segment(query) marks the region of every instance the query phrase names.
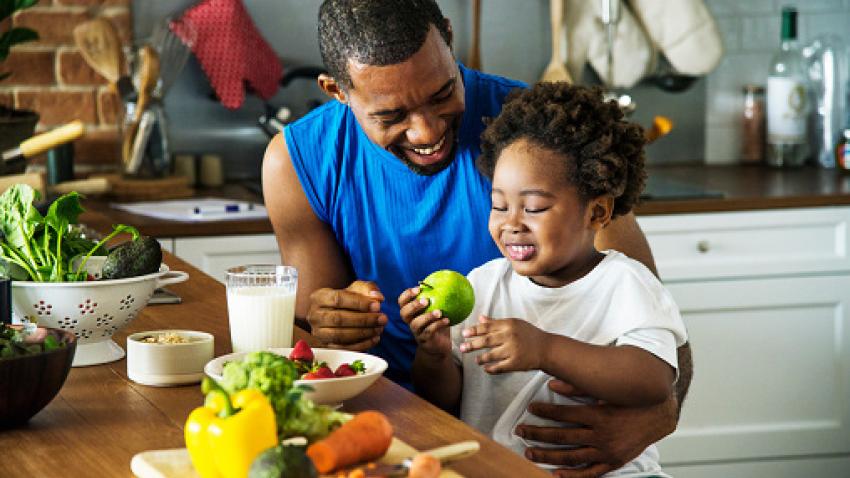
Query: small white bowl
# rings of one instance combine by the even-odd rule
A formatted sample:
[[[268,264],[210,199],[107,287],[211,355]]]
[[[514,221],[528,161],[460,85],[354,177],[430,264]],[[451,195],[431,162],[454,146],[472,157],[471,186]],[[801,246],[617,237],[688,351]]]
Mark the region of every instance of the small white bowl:
[[[160,386],[182,385],[200,382],[204,374],[204,366],[214,356],[214,338],[210,333],[186,330],[155,330],[131,334],[127,338],[127,374],[130,379],[143,385]],[[166,335],[164,334],[175,334],[189,341],[181,343],[150,343],[141,341],[145,337]]]
[[[304,384],[313,387],[313,392],[306,392],[304,396],[318,404],[337,405],[348,399],[355,397],[364,391],[381,376],[387,367],[387,362],[381,358],[370,354],[335,349],[313,348],[315,360],[326,362],[333,371],[343,363],[350,363],[356,360],[362,360],[366,368],[365,373],[352,376],[313,380],[296,380],[295,385]],[[207,375],[216,380],[221,380],[223,367],[226,362],[241,360],[249,352],[238,352],[217,357],[205,365],[204,371]],[[286,357],[291,353],[292,348],[269,348],[267,351]]]

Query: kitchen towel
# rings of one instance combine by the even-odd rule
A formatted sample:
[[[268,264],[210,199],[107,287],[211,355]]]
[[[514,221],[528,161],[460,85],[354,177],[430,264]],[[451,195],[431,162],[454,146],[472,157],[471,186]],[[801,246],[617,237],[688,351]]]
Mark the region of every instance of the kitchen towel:
[[[204,0],[186,11],[182,16],[169,25],[173,32],[186,42],[193,29],[196,37],[191,47],[221,102],[227,108],[236,109],[244,102],[246,82],[261,98],[268,99],[277,91],[282,74],[282,65],[278,56],[258,31],[241,0]]]

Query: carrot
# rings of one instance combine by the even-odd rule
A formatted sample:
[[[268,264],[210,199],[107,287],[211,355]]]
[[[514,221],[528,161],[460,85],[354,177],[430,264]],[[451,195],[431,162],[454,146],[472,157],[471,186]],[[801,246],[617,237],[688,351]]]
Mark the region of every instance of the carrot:
[[[441,470],[441,464],[439,460],[433,456],[426,453],[415,455],[412,461],[409,471],[408,478],[435,478],[439,477]]]
[[[386,416],[376,411],[365,411],[356,415],[350,420],[332,432],[325,438],[310,445],[306,453],[320,473],[326,473],[350,465],[379,458],[384,455],[390,446],[393,434],[392,426]]]

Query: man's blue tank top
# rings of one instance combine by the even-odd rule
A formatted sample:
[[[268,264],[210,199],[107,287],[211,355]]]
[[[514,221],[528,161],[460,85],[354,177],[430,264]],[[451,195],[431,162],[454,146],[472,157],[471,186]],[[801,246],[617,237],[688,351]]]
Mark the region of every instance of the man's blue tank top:
[[[379,344],[370,351],[388,361],[387,377],[411,389],[410,370],[417,345],[408,327],[400,318],[397,298],[404,289],[415,286],[431,272],[441,269],[452,269],[464,274],[501,254],[489,235],[487,226],[490,208],[490,181],[475,168],[475,160],[480,153],[480,136],[484,128],[482,118],[496,116],[500,111],[505,97],[512,89],[525,86],[521,83],[460,67],[465,87],[465,111],[461,122],[455,159],[449,167],[432,176],[422,176],[413,172],[392,154],[369,140],[348,107],[336,101],[330,101],[284,129],[285,139],[294,167],[307,198],[318,218],[330,225],[339,243],[350,260],[356,278],[376,282],[385,297],[382,309],[389,319]]]

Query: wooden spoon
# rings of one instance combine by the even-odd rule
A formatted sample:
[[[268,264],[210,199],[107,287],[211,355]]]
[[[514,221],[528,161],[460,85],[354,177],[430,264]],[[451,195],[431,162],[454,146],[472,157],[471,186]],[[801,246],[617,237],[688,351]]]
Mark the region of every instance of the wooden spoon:
[[[159,77],[159,58],[157,52],[149,45],[143,45],[139,51],[139,74],[138,97],[132,120],[126,126],[122,140],[122,159],[126,169],[130,164],[132,157],[133,145],[143,113],[146,109]]]
[[[124,60],[120,38],[116,29],[111,22],[103,18],[98,17],[75,26],[73,33],[75,41],[85,61],[99,74],[109,81],[113,89],[119,80]]]
[[[550,0],[551,25],[552,45],[552,55],[550,61],[543,74],[540,80],[549,82],[564,81],[572,83],[572,79],[566,67],[566,30],[564,24],[564,0]]]
[[[481,2],[481,0],[473,0],[472,4],[473,26],[472,39],[469,52],[467,66],[472,69],[481,70],[480,39]]]

